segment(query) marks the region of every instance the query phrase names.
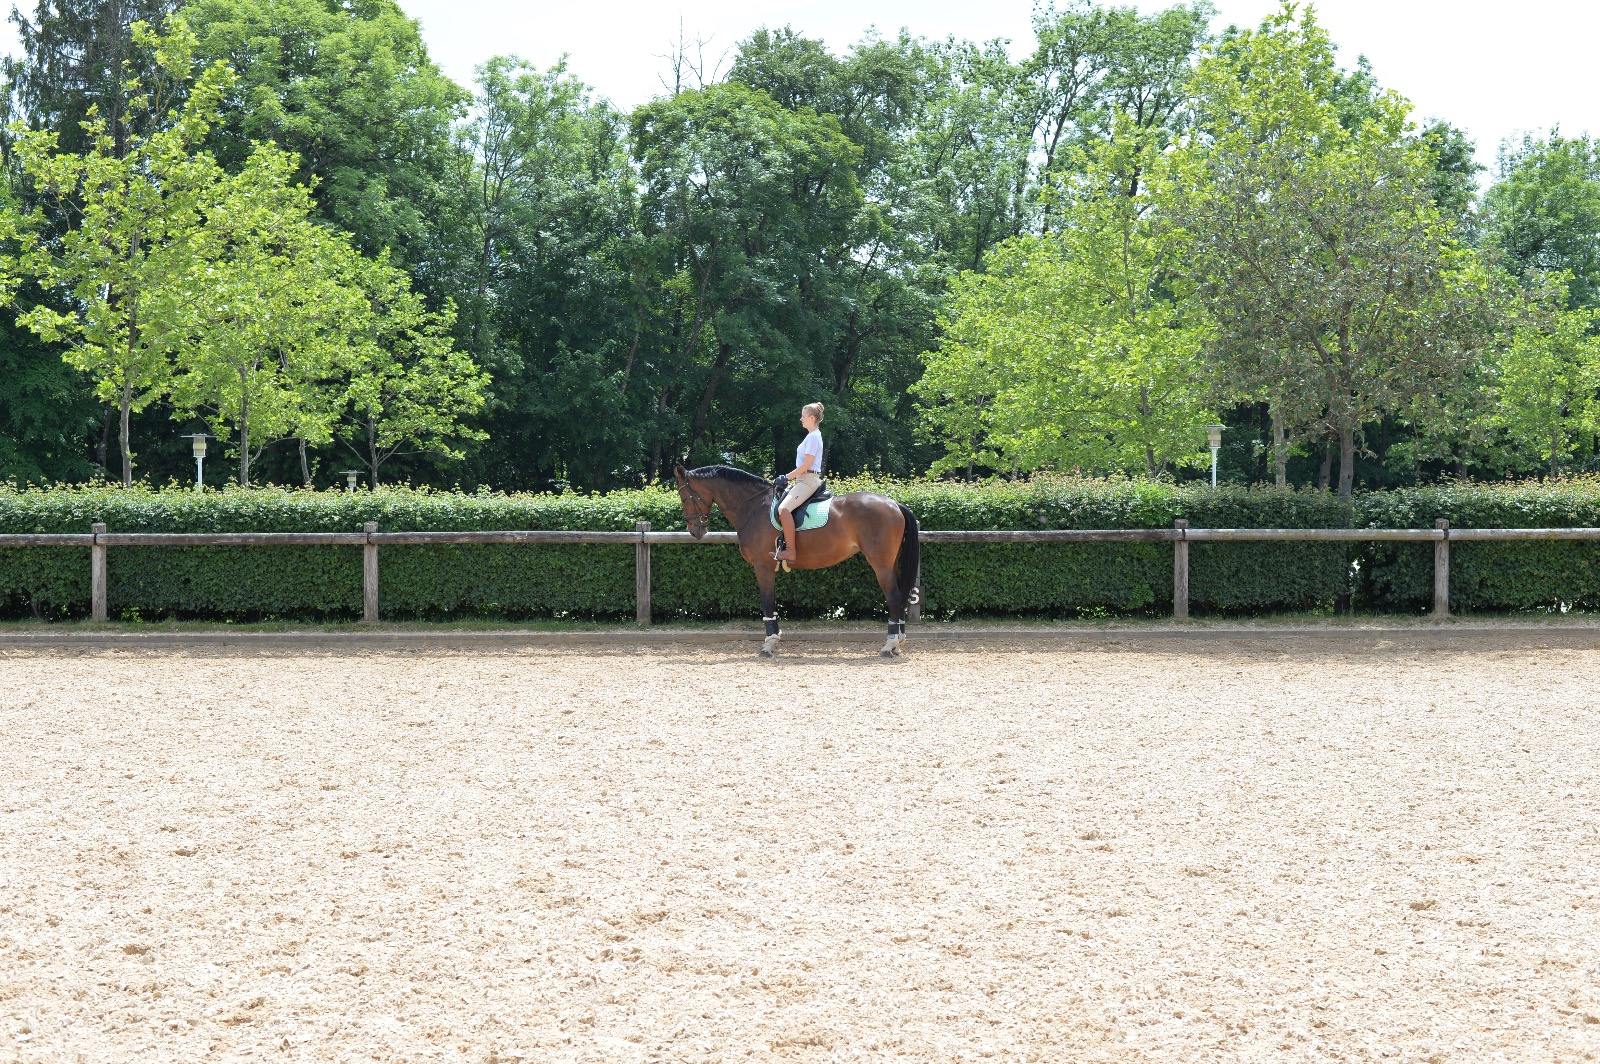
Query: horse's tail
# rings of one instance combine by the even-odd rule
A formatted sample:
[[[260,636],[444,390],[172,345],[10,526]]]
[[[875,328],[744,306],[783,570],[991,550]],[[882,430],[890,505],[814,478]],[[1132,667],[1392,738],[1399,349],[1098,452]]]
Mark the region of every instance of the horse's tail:
[[[903,504],[897,504],[904,518],[905,526],[898,558],[898,588],[903,609],[921,601],[920,590],[918,586],[920,564],[920,526],[914,515]]]

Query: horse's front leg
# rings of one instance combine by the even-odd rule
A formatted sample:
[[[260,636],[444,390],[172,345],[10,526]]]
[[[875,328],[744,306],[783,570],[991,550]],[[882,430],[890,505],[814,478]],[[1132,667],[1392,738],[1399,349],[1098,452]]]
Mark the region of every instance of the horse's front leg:
[[[760,561],[753,563],[760,592],[763,619],[765,628],[765,639],[760,653],[764,657],[773,657],[781,636],[777,612],[775,585],[776,566],[768,559],[764,559],[765,565]]]

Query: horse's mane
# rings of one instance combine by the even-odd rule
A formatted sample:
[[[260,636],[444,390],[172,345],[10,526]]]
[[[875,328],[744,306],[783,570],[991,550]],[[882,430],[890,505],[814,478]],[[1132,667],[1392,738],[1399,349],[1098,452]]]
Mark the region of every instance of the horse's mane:
[[[697,467],[686,472],[689,477],[695,479],[724,479],[748,487],[765,487],[770,486],[765,479],[738,468],[721,464]]]

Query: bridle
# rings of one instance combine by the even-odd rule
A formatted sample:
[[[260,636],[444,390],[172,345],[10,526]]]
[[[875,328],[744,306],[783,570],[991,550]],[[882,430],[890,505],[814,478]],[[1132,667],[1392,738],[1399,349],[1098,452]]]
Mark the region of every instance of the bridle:
[[[690,500],[700,512],[686,515],[686,523],[692,535],[695,531],[694,525],[698,522],[700,529],[700,534],[704,534],[708,529],[710,506],[702,500],[686,480],[684,486]]]
[[[690,501],[700,512],[686,515],[686,524],[693,535],[697,522],[703,535],[708,530],[711,505],[705,502],[693,489],[691,479],[686,478],[682,484]],[[738,505],[741,509],[752,499],[773,489],[769,486],[764,486],[740,501]]]

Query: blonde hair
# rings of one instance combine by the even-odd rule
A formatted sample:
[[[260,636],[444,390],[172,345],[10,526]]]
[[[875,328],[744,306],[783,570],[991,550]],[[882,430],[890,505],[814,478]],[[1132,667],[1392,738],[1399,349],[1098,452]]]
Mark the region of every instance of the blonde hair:
[[[819,402],[814,402],[806,405],[802,409],[802,413],[814,417],[819,424],[823,421],[825,408],[823,403]]]

